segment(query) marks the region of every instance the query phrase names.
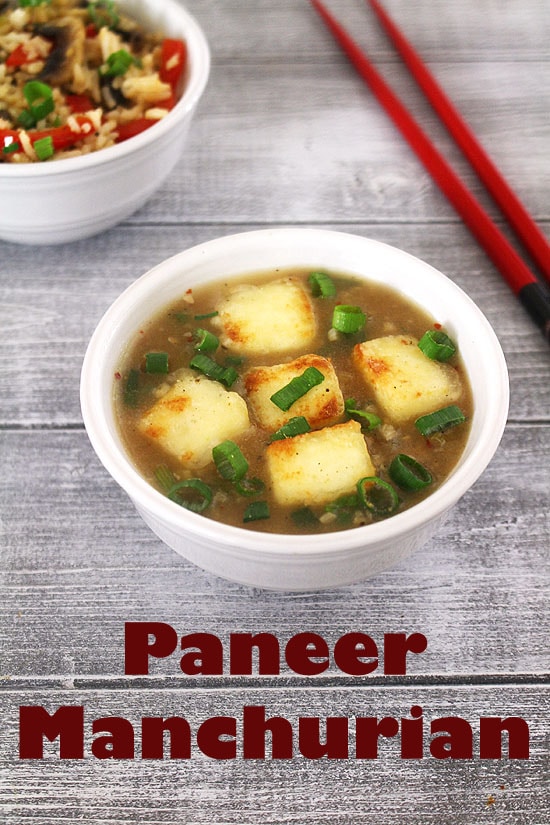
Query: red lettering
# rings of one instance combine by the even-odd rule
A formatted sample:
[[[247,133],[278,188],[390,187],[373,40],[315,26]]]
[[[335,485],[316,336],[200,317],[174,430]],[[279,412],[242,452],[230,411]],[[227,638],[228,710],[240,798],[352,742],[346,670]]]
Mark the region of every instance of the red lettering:
[[[19,758],[24,759],[43,759],[43,737],[52,742],[59,737],[59,757],[65,759],[82,759],[84,755],[84,706],[61,706],[51,716],[42,706],[21,706],[19,717]]]
[[[346,673],[357,676],[365,675],[374,671],[378,666],[378,649],[373,639],[368,635],[361,633],[348,633],[340,638],[336,643],[334,647],[334,660],[339,669]],[[366,659],[370,661],[363,661]]]
[[[407,759],[418,759],[423,758],[423,725],[422,708],[416,705],[411,707],[410,712],[413,719],[401,718],[401,757]]]
[[[399,723],[394,717],[385,717],[379,720],[375,717],[358,717],[356,720],[356,758],[369,759],[374,759],[378,757],[378,747],[379,737],[391,738],[396,736],[399,731]]]
[[[156,717],[143,717],[142,722],[142,759],[164,759],[164,745],[165,733],[169,735],[170,759],[189,759],[191,755],[191,728],[186,719],[179,717],[160,718]]]
[[[465,720],[459,717],[442,717],[431,722],[431,734],[442,732],[448,735],[441,735],[434,738],[430,743],[430,754],[438,759],[452,758],[457,759],[473,759],[473,737],[471,725]]]
[[[99,759],[134,759],[134,731],[131,722],[123,717],[105,717],[94,720],[92,726],[92,734],[107,732],[111,735],[99,736],[92,742],[91,747],[92,754]]]
[[[291,723],[283,717],[275,717],[265,720],[265,706],[244,706],[243,711],[243,758],[248,759],[266,759],[266,732],[271,734],[271,754],[273,759],[289,759],[293,757],[293,731]]]
[[[344,759],[348,757],[348,719],[344,717],[330,717],[326,719],[326,727],[325,742],[321,744],[320,725],[320,719],[316,717],[305,717],[299,719],[299,749],[303,756],[310,759],[319,759],[325,756],[329,759]]]
[[[125,627],[125,675],[149,675],[149,657],[164,658],[172,654],[177,647],[178,639],[176,631],[168,624],[161,622],[126,622]],[[154,637],[150,643],[150,636]]]
[[[183,672],[189,675],[223,675],[223,647],[221,641],[214,635],[207,633],[194,633],[182,637],[181,642],[182,651],[188,648],[196,648],[195,652],[188,653],[181,657],[180,668]]]
[[[384,675],[406,675],[407,669],[406,657],[408,652],[419,654],[423,652],[427,649],[428,642],[426,636],[420,633],[414,633],[408,636],[404,633],[389,633],[384,635]]]
[[[251,675],[253,671],[253,650],[257,650],[257,673],[263,675],[278,675],[280,671],[280,653],[278,640],[273,634],[267,633],[252,634],[248,633],[236,633],[230,635],[230,674],[235,675]]]
[[[290,668],[295,672],[300,674],[309,676],[316,675],[326,670],[329,666],[329,651],[327,643],[322,637],[317,634],[304,632],[291,637],[286,646],[285,652],[286,660]],[[312,661],[316,658],[322,661]]]
[[[236,759],[236,737],[237,731],[236,718],[220,716],[208,719],[201,724],[197,732],[197,744],[201,751],[207,756],[214,759],[223,760]],[[231,738],[222,740],[222,736]]]
[[[499,717],[481,717],[480,722],[480,759],[500,759],[502,755],[502,731],[508,731],[508,758],[513,759],[529,759],[530,749],[530,737],[528,723],[520,717],[508,717],[503,719]]]

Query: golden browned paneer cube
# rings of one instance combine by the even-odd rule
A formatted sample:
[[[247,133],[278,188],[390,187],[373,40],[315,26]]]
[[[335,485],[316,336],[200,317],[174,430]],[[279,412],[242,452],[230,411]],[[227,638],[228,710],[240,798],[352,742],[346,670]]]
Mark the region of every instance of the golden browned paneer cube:
[[[267,467],[274,496],[280,504],[291,506],[305,506],[325,504],[345,494],[353,492],[358,481],[364,477],[374,475],[375,471],[359,422],[349,421],[345,423],[272,442],[266,449]]]
[[[342,416],[344,409],[344,401],[336,373],[330,360],[315,354],[302,356],[288,363],[251,369],[244,377],[245,387],[251,408],[259,424],[264,428],[274,431],[295,416],[304,416],[313,430],[334,423]],[[282,411],[270,400],[272,395],[296,377],[301,375],[309,366],[318,369],[324,376],[324,381],[313,387],[304,395],[292,404],[288,411]]]
[[[231,350],[246,354],[265,354],[285,352],[307,347],[314,339],[316,332],[316,324],[313,309],[308,295],[299,282],[290,277],[260,285],[244,284],[236,288],[218,307],[219,314],[214,320],[215,325],[219,327],[221,344]]]
[[[418,347],[417,339],[404,335],[392,335],[371,340],[356,345],[353,352],[353,360],[373,393],[376,402],[387,417],[394,423],[399,423],[415,418],[452,403],[460,397],[462,391],[461,382],[457,372],[452,366],[429,359]]]
[[[212,448],[226,439],[234,439],[249,428],[248,408],[245,401],[239,394],[227,390],[222,385],[191,370],[180,370],[175,382],[140,419],[139,428],[142,433],[187,467],[194,469],[202,468],[212,461]]]

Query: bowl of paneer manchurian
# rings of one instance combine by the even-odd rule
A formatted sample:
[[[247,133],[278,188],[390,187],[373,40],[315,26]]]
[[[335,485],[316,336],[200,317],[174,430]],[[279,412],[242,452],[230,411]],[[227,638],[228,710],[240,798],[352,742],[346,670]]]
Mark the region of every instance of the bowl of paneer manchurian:
[[[492,328],[474,302],[449,278],[406,252],[357,235],[309,228],[276,228],[231,235],[183,251],[140,277],[117,299],[99,323],[89,345],[82,370],[81,398],[84,423],[99,458],[132,500],[145,521],[164,542],[198,566],[229,579],[254,586],[287,590],[319,589],[354,582],[392,566],[433,537],[454,504],[469,490],[496,452],[505,424],[508,406],[508,376],[502,351]]]

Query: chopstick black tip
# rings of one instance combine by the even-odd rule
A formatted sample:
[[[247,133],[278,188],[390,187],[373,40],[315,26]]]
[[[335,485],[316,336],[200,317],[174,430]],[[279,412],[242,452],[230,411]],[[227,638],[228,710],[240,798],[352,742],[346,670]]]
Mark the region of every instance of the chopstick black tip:
[[[550,293],[542,283],[534,282],[525,285],[518,291],[517,296],[525,308],[542,331],[546,339],[550,344]]]

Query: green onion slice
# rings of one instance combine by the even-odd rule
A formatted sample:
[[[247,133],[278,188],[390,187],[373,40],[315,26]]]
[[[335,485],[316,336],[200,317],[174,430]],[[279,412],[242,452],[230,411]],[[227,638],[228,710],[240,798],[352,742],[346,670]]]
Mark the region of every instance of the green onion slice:
[[[87,7],[88,15],[98,30],[104,26],[112,28],[116,26],[119,22],[119,15],[116,13],[114,0],[95,0],[95,2],[90,2]]]
[[[52,136],[47,136],[34,142],[33,147],[40,161],[45,161],[54,155],[54,148]]]
[[[138,62],[126,49],[120,49],[110,54],[107,59],[104,65],[100,68],[99,72],[102,76],[109,77],[115,77],[124,75],[131,65]]]
[[[136,407],[138,399],[139,379],[140,372],[136,369],[131,369],[128,374],[126,381],[124,392],[124,404],[130,407]]]
[[[155,477],[167,493],[177,482],[177,479],[166,465],[159,465],[155,470]]]
[[[168,353],[164,352],[150,352],[145,355],[145,372],[151,374],[167,374],[169,371],[169,362]]]
[[[199,479],[193,478],[177,482],[168,490],[167,495],[173,501],[187,509],[197,513],[201,513],[208,507],[212,500],[213,494],[211,488]]]
[[[418,342],[418,346],[425,355],[431,359],[443,362],[446,361],[454,355],[456,351],[456,347],[453,341],[441,330],[427,330]]]
[[[270,517],[269,507],[267,502],[262,500],[263,501],[255,501],[250,503],[246,508],[243,515],[243,522],[245,523],[262,519],[266,519]]]
[[[359,332],[364,326],[366,322],[366,315],[358,306],[339,304],[334,308],[332,322],[333,328],[342,333],[350,334]]]
[[[397,494],[393,487],[387,482],[375,476],[362,478],[357,484],[357,490],[361,506],[376,516],[388,516],[395,512],[399,504],[399,499]]]
[[[259,478],[253,477],[251,478],[243,478],[234,483],[235,490],[241,495],[246,496],[252,496],[264,492],[265,488],[265,483]]]
[[[270,441],[280,440],[308,432],[312,429],[311,428],[306,418],[302,416],[297,416],[290,419],[270,436]]]
[[[23,89],[24,96],[29,106],[29,111],[35,124],[44,118],[53,111],[55,106],[53,96],[53,90],[49,85],[37,80],[27,81]]]
[[[380,425],[382,422],[381,418],[374,413],[364,410],[358,408],[355,399],[351,398],[345,401],[345,411],[349,417],[357,421],[361,424],[363,430],[371,431]]]
[[[232,481],[238,481],[244,478],[248,470],[249,465],[241,450],[236,443],[230,440],[225,440],[212,449],[212,455],[218,472],[222,478]]]
[[[325,380],[325,377],[321,371],[314,367],[309,367],[300,375],[295,377],[286,385],[272,395],[270,399],[277,407],[283,411],[287,411],[296,401],[307,393],[311,389]]]
[[[304,528],[309,528],[319,526],[319,520],[310,507],[305,506],[291,513],[291,519],[297,527]]]
[[[430,485],[433,481],[433,477],[426,467],[409,455],[403,454],[398,454],[392,461],[388,469],[390,477],[398,486],[405,490],[415,491],[420,490]]]
[[[414,422],[416,427],[422,435],[427,437],[437,432],[442,432],[450,428],[465,422],[466,418],[458,406],[451,405],[419,418]]]
[[[18,124],[27,130],[32,128],[37,124],[34,117],[29,109],[23,109],[19,114],[17,120]]]
[[[204,353],[199,353],[191,359],[189,366],[201,372],[207,377],[218,381],[227,387],[231,387],[238,377],[237,371],[232,367],[224,367],[216,362]]]
[[[314,272],[309,275],[308,281],[311,287],[312,296],[329,297],[334,297],[336,294],[336,286],[330,277],[325,272]]]
[[[12,138],[10,143],[5,144],[2,150],[4,154],[8,154],[20,151],[21,147],[18,141]]]
[[[325,511],[336,515],[338,522],[342,524],[348,524],[350,523],[355,512],[361,505],[359,497],[357,493],[340,496],[339,498],[325,506]]]
[[[211,352],[216,350],[219,345],[219,339],[214,334],[207,330],[202,328],[198,328],[195,333],[195,336],[197,340],[194,347],[197,352]]]
[[[194,315],[194,320],[199,320],[208,319],[214,317],[215,317],[220,313],[216,310],[207,313],[199,314]]]

